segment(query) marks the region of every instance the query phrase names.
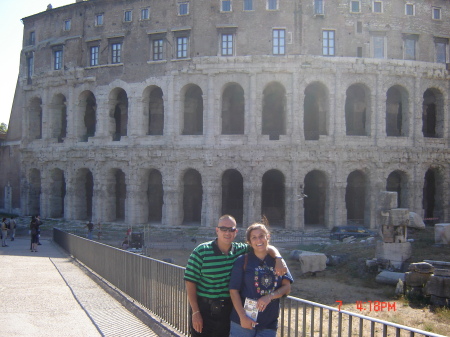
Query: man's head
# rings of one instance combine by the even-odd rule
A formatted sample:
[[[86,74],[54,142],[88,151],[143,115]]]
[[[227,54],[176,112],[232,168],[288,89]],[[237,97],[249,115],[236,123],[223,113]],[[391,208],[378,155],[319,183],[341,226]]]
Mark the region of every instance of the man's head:
[[[219,218],[218,225],[216,228],[216,233],[218,238],[218,242],[224,244],[231,244],[235,238],[237,233],[236,222],[235,218],[233,216],[229,215],[224,215]]]

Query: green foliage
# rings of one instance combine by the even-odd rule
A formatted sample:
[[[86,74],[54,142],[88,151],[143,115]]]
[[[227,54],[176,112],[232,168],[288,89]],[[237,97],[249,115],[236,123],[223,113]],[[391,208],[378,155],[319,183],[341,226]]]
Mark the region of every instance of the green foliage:
[[[0,126],[0,133],[6,133],[8,129],[8,125],[4,123],[1,123]]]

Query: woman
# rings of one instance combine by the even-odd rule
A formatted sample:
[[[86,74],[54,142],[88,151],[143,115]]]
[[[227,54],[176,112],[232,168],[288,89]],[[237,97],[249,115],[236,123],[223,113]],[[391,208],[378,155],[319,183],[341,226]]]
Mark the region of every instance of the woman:
[[[294,281],[289,271],[283,276],[277,276],[275,272],[275,259],[268,255],[268,247],[270,234],[266,226],[260,223],[254,223],[247,229],[246,236],[247,241],[251,248],[249,253],[241,256],[236,261],[232,270],[229,288],[232,301],[234,307],[231,316],[231,322],[230,337],[255,337],[253,336],[275,337],[278,323],[279,309],[279,298],[290,293],[290,285]]]
[[[38,240],[38,227],[39,229],[38,219],[34,216],[33,216],[30,224],[31,244],[31,252],[37,252]]]

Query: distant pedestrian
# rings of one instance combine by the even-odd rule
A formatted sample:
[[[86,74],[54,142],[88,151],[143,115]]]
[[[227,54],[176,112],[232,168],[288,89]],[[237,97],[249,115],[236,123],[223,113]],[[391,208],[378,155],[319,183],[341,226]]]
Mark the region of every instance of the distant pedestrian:
[[[8,230],[7,225],[6,218],[3,218],[2,221],[1,225],[2,241],[2,247],[8,247],[7,243],[6,245],[7,231]]]
[[[14,241],[15,237],[15,233],[17,225],[14,219],[14,217],[10,217],[9,223],[10,235],[10,240],[13,241]]]
[[[84,227],[87,227],[88,231],[87,237],[90,241],[91,240],[93,239],[92,232],[93,234],[94,225],[90,220],[87,225]]]
[[[40,219],[40,215],[37,215],[36,218],[37,234],[37,245],[41,245],[40,240],[40,235],[41,231],[40,227],[43,223]]]
[[[31,252],[37,252],[38,240],[38,226],[39,228],[37,217],[33,216],[30,224],[31,244]]]

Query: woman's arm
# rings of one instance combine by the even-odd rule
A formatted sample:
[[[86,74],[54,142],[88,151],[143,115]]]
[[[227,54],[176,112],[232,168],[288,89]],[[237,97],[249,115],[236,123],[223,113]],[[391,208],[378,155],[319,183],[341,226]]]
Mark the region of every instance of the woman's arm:
[[[270,245],[268,245],[268,253],[272,258],[276,259],[275,267],[275,271],[278,276],[282,276],[286,274],[287,272],[287,267],[286,263],[279,252],[274,246]]]
[[[230,294],[233,305],[240,319],[240,323],[242,328],[250,329],[250,330],[258,323],[254,321],[246,315],[245,310],[242,305],[242,303],[240,295],[238,290],[234,289],[230,289]]]
[[[274,299],[280,298],[285,295],[289,295],[291,288],[291,284],[290,280],[286,279],[282,279],[282,286],[272,293],[261,297],[262,298],[259,298],[257,303],[257,307],[259,311],[264,311],[270,302]]]

